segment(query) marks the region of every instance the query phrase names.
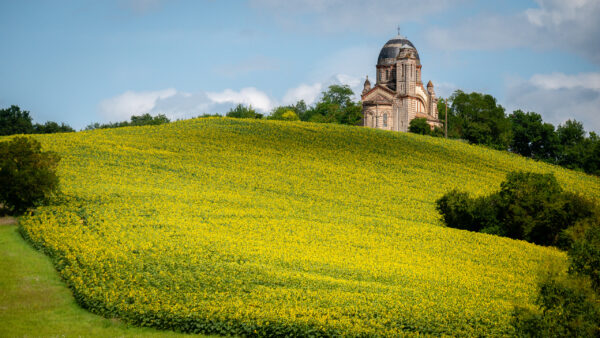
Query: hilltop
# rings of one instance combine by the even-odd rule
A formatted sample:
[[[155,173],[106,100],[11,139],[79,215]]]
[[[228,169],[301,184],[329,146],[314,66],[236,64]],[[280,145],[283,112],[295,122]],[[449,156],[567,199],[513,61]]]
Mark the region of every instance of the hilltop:
[[[341,125],[214,118],[206,118],[145,127],[130,127],[63,134],[35,135],[45,148],[61,154],[59,171],[65,202],[39,209],[37,213],[20,221],[25,236],[53,257],[57,268],[82,305],[94,312],[117,317],[134,324],[193,332],[229,334],[394,334],[410,332],[457,335],[510,334],[509,319],[514,304],[532,304],[539,272],[548,264],[566,267],[566,255],[558,250],[493,236],[443,227],[433,202],[453,187],[479,195],[495,192],[509,170],[553,172],[564,188],[597,199],[600,195],[599,178],[498,151],[445,139]]]

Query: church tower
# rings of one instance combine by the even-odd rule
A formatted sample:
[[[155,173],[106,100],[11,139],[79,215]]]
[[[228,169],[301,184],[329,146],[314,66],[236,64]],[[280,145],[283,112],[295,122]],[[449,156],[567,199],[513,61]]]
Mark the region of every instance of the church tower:
[[[362,95],[363,109],[363,125],[367,127],[398,131],[408,131],[410,121],[415,118],[426,118],[431,127],[441,127],[442,123],[438,120],[437,107],[437,99],[433,90],[433,85],[430,80],[425,90],[421,78],[421,65],[419,55],[415,47],[406,37],[398,35],[387,42],[380,51],[376,68],[376,84],[372,89],[367,79]]]

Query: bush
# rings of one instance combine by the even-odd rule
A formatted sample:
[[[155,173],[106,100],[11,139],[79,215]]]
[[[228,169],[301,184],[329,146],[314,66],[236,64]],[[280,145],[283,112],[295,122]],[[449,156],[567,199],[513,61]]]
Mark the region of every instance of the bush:
[[[600,291],[600,216],[594,216],[596,217],[588,218],[578,223],[571,232],[573,239],[573,243],[568,251],[570,262],[570,273],[587,276],[591,279],[592,285],[596,290]]]
[[[412,120],[411,119],[409,126],[409,131],[413,133],[424,135],[428,135],[431,134],[431,128],[429,124],[427,123],[427,119],[425,118],[416,118]]]
[[[58,177],[56,173],[56,168],[60,159],[57,154],[50,152],[42,152],[40,142],[26,137],[17,137],[9,141],[0,143],[0,202],[12,213],[22,213],[27,209],[38,205],[44,202],[58,190]]]
[[[226,115],[227,117],[236,118],[247,118],[262,119],[263,115],[256,112],[251,106],[247,107],[242,105],[243,104],[239,104],[234,108],[230,109],[230,110]]]
[[[597,296],[589,286],[589,281],[584,278],[565,278],[549,277],[540,284],[539,294],[535,304],[540,308],[534,310],[520,307],[514,310],[512,323],[516,330],[517,336],[532,337],[598,337],[600,333],[600,307]]]
[[[550,245],[567,247],[571,241],[565,241],[563,231],[580,221],[589,217],[593,214],[594,204],[579,195],[564,192],[552,174],[544,174],[521,172],[508,173],[506,181],[502,183],[500,191],[489,196],[474,198],[465,193],[454,190],[449,192],[436,201],[436,206],[447,226],[451,227],[500,235],[516,239],[521,239],[541,245]]]

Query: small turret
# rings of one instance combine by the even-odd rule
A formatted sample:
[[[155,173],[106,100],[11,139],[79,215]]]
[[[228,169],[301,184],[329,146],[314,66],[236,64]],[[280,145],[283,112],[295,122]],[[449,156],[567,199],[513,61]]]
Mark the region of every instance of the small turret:
[[[363,95],[367,93],[367,92],[371,90],[371,84],[368,78],[368,74],[364,83],[364,88],[362,92]]]
[[[434,94],[434,86],[432,82],[430,81],[432,80],[430,80],[427,85],[427,90],[430,94]]]

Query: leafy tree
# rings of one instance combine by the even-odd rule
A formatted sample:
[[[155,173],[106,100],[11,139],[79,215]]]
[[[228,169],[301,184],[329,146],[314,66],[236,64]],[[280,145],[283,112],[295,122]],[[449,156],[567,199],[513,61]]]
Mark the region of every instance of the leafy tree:
[[[352,104],[352,97],[354,94],[350,87],[346,85],[330,85],[327,91],[323,92],[321,102],[331,104],[336,104],[341,111]]]
[[[95,123],[88,125],[85,129],[87,130],[100,129],[117,128],[131,126],[157,125],[171,122],[164,114],[160,114],[154,117],[147,113],[139,116],[134,115],[130,117],[130,121],[114,122],[109,123],[105,124]]]
[[[572,169],[579,169],[585,167],[585,153],[587,152],[586,145],[585,132],[583,126],[580,122],[573,120],[568,120],[556,129],[560,144],[560,152],[557,161],[559,165]]]
[[[554,125],[547,123],[543,123],[541,115],[534,112],[525,113],[520,110],[516,110],[509,117],[512,129],[512,140],[510,146],[511,151],[527,157],[539,159],[554,162],[559,148],[559,140],[557,135],[554,130]]]
[[[4,109],[0,109],[0,135],[26,134],[30,134],[34,131],[32,123],[32,119],[28,111],[22,111],[19,107],[15,105],[11,105],[11,107]]]
[[[259,119],[263,118],[263,115],[258,113],[250,106],[247,107],[242,105],[243,104],[239,104],[234,108],[230,109],[230,110],[226,115],[227,117],[238,118],[250,118]]]
[[[431,128],[429,124],[427,123],[427,119],[425,118],[416,118],[412,120],[411,121],[409,125],[409,131],[413,133],[424,135],[428,135],[431,134]]]
[[[594,216],[582,220],[572,229],[569,234],[572,240],[572,244],[569,248],[568,254],[570,261],[570,272],[577,275],[581,275],[589,277],[595,290],[600,291],[600,216],[597,212]]]
[[[55,122],[51,121],[49,121],[44,124],[37,124],[37,122],[34,126],[34,133],[39,134],[61,133],[62,132],[74,132],[75,130],[71,127],[70,126],[63,123],[59,124]]]
[[[14,213],[21,213],[28,209],[46,201],[51,195],[57,192],[59,180],[56,171],[60,156],[51,152],[42,152],[40,143],[33,139],[25,137],[16,137],[9,141],[0,143],[0,202],[10,211]]]
[[[299,119],[304,121],[303,117],[308,109],[308,108],[304,100],[299,100],[294,106],[294,112],[298,115]]]
[[[521,172],[508,173],[506,181],[502,182],[500,192],[486,196],[472,198],[465,193],[455,191],[451,191],[436,201],[436,207],[449,227],[478,231],[524,240],[543,245],[560,245],[563,237],[563,231],[573,226],[579,221],[592,216],[594,208],[593,203],[578,195],[564,192],[552,174],[544,174]]]
[[[321,100],[312,107],[308,109],[302,114],[298,114],[302,120],[307,121],[325,123],[338,123],[342,124],[355,125],[359,124],[362,119],[362,107],[360,103],[352,101],[353,91],[346,85],[330,85],[327,91],[322,92]]]
[[[281,119],[287,121],[298,121],[299,119],[298,115],[292,110],[288,110],[283,114]]]
[[[533,310],[528,308],[518,307],[514,310],[512,323],[516,331],[516,336],[523,337],[598,337],[600,333],[600,304],[598,298],[585,279],[571,276],[562,278],[549,276],[540,284],[539,295],[536,301],[539,309]]]
[[[510,143],[511,137],[510,123],[505,114],[504,109],[501,105],[497,104],[496,99],[490,95],[472,92],[474,93],[467,94],[461,91],[456,91],[452,97],[452,110],[455,123],[461,138],[463,138],[474,144],[482,144],[497,149],[507,149]]]
[[[132,126],[154,125],[158,125],[168,123],[171,121],[163,114],[160,114],[154,117],[147,113],[139,116],[132,115],[130,119],[132,121],[128,124]]]

